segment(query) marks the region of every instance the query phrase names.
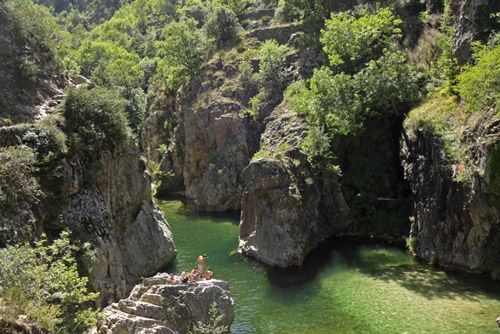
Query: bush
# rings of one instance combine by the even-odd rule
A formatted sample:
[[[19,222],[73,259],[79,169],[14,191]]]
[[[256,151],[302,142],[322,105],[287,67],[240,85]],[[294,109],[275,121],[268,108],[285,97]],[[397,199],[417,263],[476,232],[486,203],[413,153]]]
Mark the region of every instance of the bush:
[[[216,7],[208,16],[208,18],[204,28],[208,36],[214,38],[218,46],[219,46],[227,42],[234,37],[238,29],[239,25],[238,20],[234,12],[227,8],[223,7]]]
[[[65,120],[65,125],[77,149],[89,152],[96,152],[102,149],[112,149],[117,146],[125,140],[129,134],[129,130],[124,110],[124,101],[119,95],[109,90],[102,88],[98,88],[90,90],[72,88],[67,93],[62,110]]]
[[[281,11],[283,12],[284,18],[286,20],[302,20],[306,21],[306,24],[317,23],[321,22],[326,16],[327,12],[323,5],[323,1],[317,0],[280,0],[279,6]]]
[[[241,85],[245,88],[252,87],[255,83],[253,79],[253,66],[248,60],[244,59],[239,63],[239,78],[238,78]]]
[[[9,308],[11,321],[15,321],[19,315],[24,314],[37,326],[50,333],[80,333],[96,324],[98,311],[93,311],[91,307],[98,294],[89,292],[87,288],[88,278],[79,276],[75,255],[81,249],[70,242],[68,232],[61,232],[61,238],[50,244],[45,240],[38,242],[34,248],[27,244],[8,247],[0,250],[0,274],[1,286],[0,293],[1,297],[0,302]]]
[[[18,147],[8,147],[4,148],[0,147],[0,212],[11,212],[16,213],[19,209],[19,202],[24,201],[30,204],[37,204],[43,194],[35,174],[37,172],[35,155],[31,149],[23,146]]]
[[[374,13],[356,17],[346,12],[334,14],[331,19],[325,22],[326,27],[322,31],[321,41],[324,45],[324,50],[328,56],[330,64],[336,71],[343,71],[351,73],[357,72],[366,63],[381,56],[385,49],[390,48],[397,38],[401,37],[401,31],[400,26],[402,21],[396,18],[391,10],[387,8],[383,8]]]
[[[207,43],[204,35],[201,30],[196,28],[196,22],[191,19],[186,19],[179,22],[174,22],[168,25],[162,32],[163,40],[156,43],[158,62],[158,74],[155,79],[164,82],[169,89],[177,90],[181,84],[190,78],[197,72],[203,61],[207,48]]]
[[[286,67],[287,50],[286,46],[280,45],[276,40],[266,40],[260,48],[260,58],[259,71],[257,75],[258,80],[263,84],[267,85],[270,84],[272,88],[283,89],[288,77],[288,73]]]
[[[474,58],[475,65],[468,67],[458,78],[458,90],[467,110],[471,112],[477,112],[489,108],[498,108],[500,105],[500,45],[490,49],[485,47],[477,48]]]

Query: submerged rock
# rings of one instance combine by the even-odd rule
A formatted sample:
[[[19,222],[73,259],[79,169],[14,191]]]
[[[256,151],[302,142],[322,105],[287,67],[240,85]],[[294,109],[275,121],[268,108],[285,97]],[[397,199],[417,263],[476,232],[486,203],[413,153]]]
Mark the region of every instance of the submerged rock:
[[[298,149],[298,142],[307,132],[306,124],[285,104],[281,104],[273,113],[261,141],[261,154],[263,158],[253,160],[242,174],[245,186],[242,202],[239,251],[270,265],[285,267],[301,264],[308,253],[321,242],[336,232],[340,232],[350,224],[350,210],[345,202],[335,175],[326,175],[325,171],[318,170],[311,166],[304,155]]]
[[[195,284],[171,284],[167,279],[167,274],[158,274],[153,277],[144,279],[142,283],[135,286],[129,297],[104,309],[104,315],[98,330],[99,334],[117,334],[126,333],[130,334],[149,333],[164,334],[187,333],[198,327],[201,323],[208,326],[225,327],[227,333],[234,318],[233,300],[230,295],[228,283],[220,280],[200,281]]]

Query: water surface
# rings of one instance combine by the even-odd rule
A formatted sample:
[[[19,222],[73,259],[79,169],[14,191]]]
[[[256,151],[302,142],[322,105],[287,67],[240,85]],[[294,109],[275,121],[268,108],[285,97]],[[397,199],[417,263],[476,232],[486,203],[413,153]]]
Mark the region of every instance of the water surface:
[[[195,213],[191,211],[179,201],[166,201],[158,203],[165,212],[173,233],[179,256],[167,270],[179,272],[184,268],[193,269],[197,255],[208,253],[208,264],[214,270],[216,278],[228,281],[236,305],[236,318],[231,329],[232,334],[324,334],[365,333],[374,334],[407,333],[500,334],[494,320],[500,312],[500,284],[481,276],[448,273],[417,262],[400,249],[376,244],[361,244],[346,240],[335,240],[317,250],[306,259],[304,266],[288,270],[276,270],[236,254],[238,239],[238,217],[230,215],[211,215]]]

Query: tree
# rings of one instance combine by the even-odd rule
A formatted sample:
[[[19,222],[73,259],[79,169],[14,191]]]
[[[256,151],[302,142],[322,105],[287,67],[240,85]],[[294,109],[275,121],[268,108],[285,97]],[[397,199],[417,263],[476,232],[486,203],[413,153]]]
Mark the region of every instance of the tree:
[[[236,16],[233,11],[227,8],[223,7],[216,7],[208,16],[208,18],[204,28],[208,36],[214,38],[216,42],[219,46],[233,38],[236,33],[239,26],[238,20]]]
[[[263,43],[259,52],[260,56],[259,71],[257,77],[264,84],[270,84],[276,88],[282,89],[287,79],[288,74],[287,71],[286,66],[287,48],[274,40],[268,40]]]
[[[400,26],[403,21],[395,18],[392,11],[388,8],[383,8],[372,14],[368,14],[357,17],[345,12],[334,14],[331,19],[325,22],[325,27],[322,31],[321,41],[324,45],[323,49],[327,55],[331,66],[336,72],[344,71],[348,73],[355,73],[366,63],[371,60],[376,59],[382,55],[385,49],[391,48],[396,39],[402,36]]]
[[[162,60],[157,62],[160,74],[170,88],[177,89],[181,83],[194,75],[201,65],[205,55],[207,47],[206,39],[201,30],[196,28],[196,22],[191,19],[184,19],[178,22],[173,22],[166,27],[162,33],[163,39],[155,43],[157,51],[157,57]]]

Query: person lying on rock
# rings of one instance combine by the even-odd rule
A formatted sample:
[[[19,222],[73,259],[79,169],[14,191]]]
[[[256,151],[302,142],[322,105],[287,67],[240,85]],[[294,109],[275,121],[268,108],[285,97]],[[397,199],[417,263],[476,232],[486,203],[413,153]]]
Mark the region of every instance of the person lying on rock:
[[[204,274],[204,276],[203,276],[205,280],[211,280],[213,275],[213,272],[209,269],[211,268],[207,268],[207,270]]]
[[[185,270],[181,273],[181,274],[179,278],[179,282],[181,283],[185,283],[190,282],[188,283],[193,284],[195,283],[195,279],[193,275]]]

